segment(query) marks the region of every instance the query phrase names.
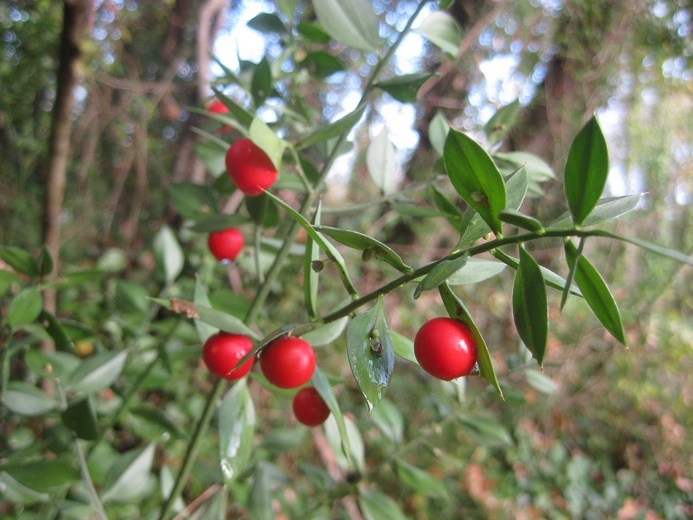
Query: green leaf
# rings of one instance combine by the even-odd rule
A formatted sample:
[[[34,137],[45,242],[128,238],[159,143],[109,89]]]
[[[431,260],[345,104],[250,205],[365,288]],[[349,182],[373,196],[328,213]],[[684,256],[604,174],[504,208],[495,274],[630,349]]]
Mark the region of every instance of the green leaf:
[[[454,228],[459,229],[462,218],[462,214],[455,204],[454,204],[433,185],[430,185],[430,191],[432,192],[434,203],[438,210],[445,215],[447,219]]]
[[[333,392],[330,384],[326,376],[316,366],[311,382],[330,410],[332,418],[335,420],[338,432],[341,439],[341,454],[348,460],[352,457],[349,436],[347,429],[346,423],[338,402]]]
[[[39,493],[21,484],[5,471],[0,471],[0,486],[2,487],[4,500],[14,504],[23,504],[27,505],[42,502],[48,502],[51,496],[47,493]]]
[[[167,415],[163,409],[152,406],[143,405],[132,407],[129,411],[129,423],[138,435],[155,440],[163,438],[186,439],[186,433],[179,428]]]
[[[247,466],[253,452],[253,440],[255,428],[255,409],[247,385],[246,379],[241,379],[235,383],[222,401],[219,408],[219,435],[220,465],[223,478],[226,484],[231,484]]]
[[[318,21],[328,34],[337,41],[353,48],[366,51],[376,51],[380,44],[378,19],[374,13],[372,4],[366,0],[351,0],[347,2],[339,0],[314,0],[313,5]]]
[[[386,437],[396,444],[400,444],[403,439],[405,422],[402,414],[397,406],[387,399],[382,399],[378,407],[373,410],[370,418]]]
[[[457,418],[461,425],[463,430],[477,443],[483,446],[496,447],[508,446],[513,444],[512,438],[506,429],[497,421],[488,417],[463,414]]]
[[[109,470],[104,483],[104,492],[102,496],[102,502],[129,502],[140,496],[146,489],[146,484],[149,479],[155,452],[155,444],[152,443],[142,448],[131,450],[116,460]]]
[[[452,286],[461,285],[466,285],[478,283],[497,275],[504,270],[506,266],[504,263],[496,261],[476,258],[468,258],[466,264],[460,269],[447,278],[447,283]]]
[[[277,137],[270,127],[260,119],[256,117],[252,122],[249,129],[249,138],[268,155],[275,167],[279,170],[282,161],[282,157],[288,145],[286,141]]]
[[[499,168],[503,169],[504,165],[508,163],[508,168],[512,171],[522,166],[528,175],[528,187],[530,196],[544,196],[544,193],[540,186],[540,183],[555,179],[555,174],[550,166],[541,158],[531,153],[515,151],[494,154],[494,158],[499,165]]]
[[[218,201],[215,193],[210,187],[188,182],[182,182],[169,185],[169,193],[172,202],[177,211],[184,219],[195,220],[213,213],[217,213],[218,209]]]
[[[153,240],[153,247],[154,255],[158,265],[163,272],[167,283],[172,283],[182,271],[184,263],[184,253],[176,237],[171,228],[167,226],[163,226],[155,236]]]
[[[393,347],[396,354],[406,360],[418,364],[414,352],[414,344],[412,340],[393,330],[391,334],[392,335]]]
[[[209,172],[214,177],[218,177],[226,172],[225,158],[229,147],[227,143],[210,139],[194,142],[194,147],[196,155],[200,158]],[[174,205],[176,204],[174,199]]]
[[[214,214],[216,215],[209,215],[196,219],[196,223],[189,228],[193,231],[206,233],[210,233],[224,230],[233,227],[237,227],[249,221],[248,218],[242,215]],[[259,198],[257,197],[253,197],[252,199]]]
[[[569,208],[576,226],[581,226],[600,198],[605,186],[608,175],[608,154],[607,145],[596,117],[592,117],[576,136],[570,146],[564,174],[565,193]]]
[[[80,480],[80,474],[76,467],[64,460],[58,459],[51,460],[31,461],[32,462],[25,461],[20,464],[8,464],[3,467],[3,471],[7,472],[14,479],[21,484],[37,492],[41,493],[54,491]]]
[[[459,25],[451,15],[442,11],[435,11],[427,16],[415,30],[424,37],[447,53],[454,56],[459,52],[462,39],[462,31]]]
[[[583,255],[577,256],[577,250],[575,246],[570,240],[566,240],[565,245],[566,258],[570,266],[575,265],[577,259],[574,276],[575,282],[580,289],[585,300],[592,311],[600,322],[609,332],[615,338],[625,346],[627,346],[620,314],[614,298],[600,274]]]
[[[30,277],[37,277],[41,273],[37,262],[29,252],[21,248],[12,246],[3,246],[0,250],[0,256],[4,262],[17,271]]]
[[[37,263],[41,277],[46,277],[53,271],[54,265],[53,259],[48,251],[45,246],[41,248],[39,256]]]
[[[555,381],[546,375],[534,369],[525,369],[525,377],[529,385],[531,386],[540,392],[547,394],[555,393],[558,390],[558,386]]]
[[[41,293],[38,287],[33,286],[25,288],[16,295],[12,300],[7,311],[7,321],[11,328],[16,329],[25,325],[35,322],[41,313],[43,305]]]
[[[486,343],[484,339],[465,305],[457,296],[446,282],[440,285],[438,289],[449,316],[465,323],[470,327],[476,341],[478,353],[478,360],[479,372],[482,378],[486,379],[497,391],[502,400],[503,394],[495,372],[492,359]]]
[[[315,51],[307,54],[303,60],[299,64],[301,67],[306,69],[310,74],[313,77],[324,79],[338,72],[341,72],[345,70],[344,64],[339,59],[325,51]]]
[[[0,298],[4,297],[9,293],[12,286],[20,282],[20,277],[15,273],[11,271],[7,270],[0,270]]]
[[[195,281],[194,296],[194,301],[195,305],[202,306],[211,307],[206,286],[202,283],[200,278],[198,276]],[[203,345],[209,337],[216,333],[216,328],[196,318],[194,321],[199,340]]]
[[[62,412],[61,417],[64,425],[74,432],[78,438],[90,441],[98,439],[98,425],[95,410],[92,402],[89,397],[85,397],[72,403]]]
[[[314,23],[307,22],[303,22],[298,24],[296,28],[299,34],[307,41],[315,43],[328,43],[330,40],[330,35],[325,32],[320,26]]]
[[[541,234],[545,232],[545,230],[541,222],[534,218],[526,215],[514,209],[506,208],[499,214],[499,218],[504,222],[526,230]]]
[[[253,114],[246,110],[233,100],[225,95],[223,92],[213,87],[215,97],[221,101],[229,108],[229,112],[244,128],[248,128],[251,124],[254,118]]]
[[[34,416],[44,415],[57,407],[57,401],[47,395],[40,389],[29,383],[21,381],[8,382],[2,396],[2,403],[11,411],[19,415]]]
[[[382,89],[390,95],[396,100],[403,103],[415,103],[417,100],[417,94],[422,85],[433,75],[427,72],[415,72],[417,73],[408,74],[394,77],[374,84],[374,87]]]
[[[483,148],[472,139],[461,132],[451,128],[444,145],[444,160],[446,169],[451,182],[460,195],[484,220],[495,233],[500,234],[502,230],[498,215],[506,206],[506,189],[504,180],[493,161]]]
[[[502,141],[502,140],[516,121],[520,106],[519,100],[515,100],[509,104],[502,107],[494,114],[484,126],[484,131],[490,146],[493,146]]]
[[[338,465],[344,469],[355,469],[361,473],[365,467],[365,449],[363,439],[355,423],[348,416],[344,416],[345,433],[350,451],[350,456],[346,456],[343,451],[344,444],[343,435],[333,414],[328,417],[324,425],[325,433],[332,452]]]
[[[391,142],[386,128],[383,128],[380,132],[371,142],[368,147],[366,155],[366,162],[368,171],[371,178],[383,194],[387,195],[396,191],[399,179],[399,167],[394,146]]]
[[[343,332],[347,325],[349,320],[348,316],[344,317],[316,328],[302,335],[302,338],[314,347],[328,345],[337,339]]]
[[[304,281],[303,285],[304,293],[304,301],[309,318],[311,321],[316,319],[318,314],[317,310],[317,306],[319,279],[318,273],[312,268],[313,262],[318,261],[320,252],[319,248],[312,237],[308,236],[305,244],[306,246],[304,258]],[[319,225],[321,220],[321,203],[319,203],[317,208],[313,217],[313,226]]]
[[[308,221],[308,220],[286,203],[271,193],[266,191],[269,196],[289,213],[306,231],[308,236],[312,238],[334,263],[338,271],[343,284],[349,293],[353,296],[357,296],[358,293],[349,276],[344,259],[337,249],[318,232]]]
[[[145,313],[149,307],[149,303],[147,300],[148,295],[147,288],[142,285],[122,280],[117,280],[116,284],[114,300],[119,311],[135,312],[139,314]]]
[[[389,383],[394,367],[394,351],[390,332],[383,309],[383,299],[381,296],[375,306],[369,310],[353,318],[347,328],[347,354],[353,375],[367,403],[370,413],[383,397]]]
[[[272,92],[272,75],[269,63],[265,56],[256,66],[251,81],[251,92],[254,102],[256,108],[261,107]]]
[[[558,290],[563,291],[567,281],[559,275],[540,265],[540,268],[546,285]],[[495,250],[493,253],[497,258],[507,265],[517,270],[519,266],[519,259],[510,256],[499,250]],[[577,286],[571,285],[569,292],[577,296],[583,296]]]
[[[401,482],[416,492],[428,497],[445,499],[449,498],[447,488],[444,482],[425,471],[400,459],[396,459],[395,464],[397,476]]]
[[[262,337],[247,326],[237,317],[226,312],[202,305],[193,305],[198,315],[198,319],[225,332],[244,335],[258,340]]]
[[[261,195],[253,197],[245,197],[244,200],[247,210],[254,222],[265,229],[276,226],[279,222],[279,214],[276,205],[271,202],[271,200],[266,193],[262,193]]]
[[[123,370],[127,355],[127,351],[119,352],[106,352],[95,354],[83,361],[82,363],[72,375],[64,387],[68,390],[89,393],[104,389],[110,387],[116,380]]]
[[[582,227],[591,226],[609,220],[616,218],[633,210],[638,206],[643,194],[634,194],[625,196],[613,197],[600,199],[590,214],[584,220]],[[549,226],[550,230],[563,229],[572,229],[571,214],[568,212],[559,217],[556,221]]]
[[[74,343],[61,323],[54,315],[44,310],[40,313],[39,320],[41,324],[42,324],[46,331],[54,341],[57,348],[61,350],[72,351],[74,347]]]
[[[63,352],[44,352],[39,349],[33,348],[26,352],[24,356],[24,361],[29,368],[38,376],[47,378],[50,377],[62,379],[67,379],[82,362],[77,356]]]
[[[288,31],[280,18],[276,15],[271,13],[260,13],[251,19],[247,24],[247,26],[262,33],[267,34],[273,33],[284,34]]]
[[[615,239],[630,243],[639,247],[688,265],[693,265],[693,257],[688,256],[676,250],[631,237],[627,237],[601,230],[594,232],[595,236],[596,235]]]
[[[413,296],[416,300],[423,291],[437,288],[450,277],[465,266],[468,260],[468,255],[464,254],[456,258],[444,260],[437,264],[422,280],[415,289]]]
[[[274,465],[265,461],[258,461],[253,477],[253,482],[249,496],[248,507],[249,517],[255,520],[275,520],[275,515],[272,499],[272,493],[282,484],[286,483],[287,477]]]
[[[394,500],[380,491],[374,488],[360,487],[359,492],[358,500],[360,508],[364,516],[365,520],[405,520],[407,518]]]
[[[519,267],[516,274],[513,291],[513,316],[515,325],[520,337],[538,363],[542,367],[548,338],[548,304],[546,292],[546,288],[540,267],[532,255],[528,253],[524,247],[520,245],[520,258]]]
[[[319,125],[317,130],[295,145],[296,150],[301,150],[317,144],[348,133],[360,120],[366,107],[366,104],[361,104],[355,110],[338,120],[327,125]]]
[[[369,250],[374,257],[382,260],[394,268],[403,273],[408,273],[412,272],[412,268],[403,262],[400,256],[388,246],[381,242],[365,234],[350,230],[342,229],[326,226],[315,226],[316,231],[322,233],[351,248],[362,251]]]
[[[442,157],[444,153],[444,146],[450,127],[448,120],[445,117],[442,112],[438,111],[432,119],[429,125],[428,132],[429,139],[434,150]]]

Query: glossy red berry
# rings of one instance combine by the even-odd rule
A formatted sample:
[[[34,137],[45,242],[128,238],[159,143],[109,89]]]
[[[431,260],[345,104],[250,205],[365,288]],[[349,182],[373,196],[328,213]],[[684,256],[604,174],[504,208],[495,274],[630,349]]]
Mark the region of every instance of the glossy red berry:
[[[209,337],[205,343],[203,349],[203,359],[208,369],[217,376],[230,380],[237,380],[247,375],[252,368],[254,361],[253,357],[249,359],[238,368],[234,369],[240,360],[253,349],[253,345],[251,341],[248,337],[241,335],[220,332]]]
[[[281,388],[296,388],[302,386],[310,380],[315,370],[316,360],[312,347],[305,340],[295,337],[283,337],[271,342],[262,352],[260,358],[260,366],[263,373],[270,383]]]
[[[265,190],[272,186],[277,179],[278,173],[272,162],[265,152],[249,139],[245,138],[234,142],[228,150],[225,159],[227,171],[239,190],[249,197],[258,196]]]
[[[470,327],[461,321],[446,317],[438,317],[427,322],[420,328],[415,337],[414,344],[415,357],[423,369],[438,379],[450,380],[469,375],[477,362],[478,351],[476,341]]]
[[[208,238],[208,248],[215,258],[219,261],[231,261],[235,259],[241,251],[244,245],[244,240],[243,236],[239,230],[235,228],[228,229],[211,233]]]
[[[211,100],[207,106],[208,111],[215,114],[219,114],[228,113],[229,111],[228,107],[218,99],[213,99],[215,100]]]
[[[297,392],[293,399],[292,407],[296,419],[301,423],[307,426],[312,427],[320,425],[328,418],[330,411],[327,405],[318,392],[314,387],[304,387]]]

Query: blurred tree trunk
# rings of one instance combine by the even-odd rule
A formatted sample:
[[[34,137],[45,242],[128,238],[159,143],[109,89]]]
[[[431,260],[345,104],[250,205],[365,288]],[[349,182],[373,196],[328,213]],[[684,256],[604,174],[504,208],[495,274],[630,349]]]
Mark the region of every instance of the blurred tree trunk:
[[[93,22],[94,3],[90,0],[65,0],[62,35],[61,39],[55,101],[54,103],[45,180],[45,192],[43,222],[43,243],[55,262],[52,276],[55,276],[59,268],[60,236],[60,217],[63,203],[67,166],[70,153],[70,136],[72,125],[72,115],[75,104],[74,90],[79,81],[84,53],[84,43],[87,39]],[[55,312],[56,304],[56,290],[47,288],[44,292],[44,306],[48,312]]]

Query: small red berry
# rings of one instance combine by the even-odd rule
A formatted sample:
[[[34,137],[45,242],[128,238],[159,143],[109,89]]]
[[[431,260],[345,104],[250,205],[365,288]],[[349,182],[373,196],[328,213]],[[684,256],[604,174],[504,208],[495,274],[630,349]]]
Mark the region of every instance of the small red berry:
[[[247,375],[252,368],[254,361],[253,357],[249,359],[239,367],[234,369],[240,360],[253,349],[253,345],[251,341],[248,337],[241,335],[220,332],[209,337],[205,343],[203,349],[203,359],[208,369],[217,376],[230,380],[237,380]]]
[[[266,153],[248,138],[244,138],[233,143],[226,153],[225,162],[228,174],[241,192],[251,197],[260,195],[265,190],[272,186],[277,179],[278,173],[271,160]]]
[[[239,230],[235,228],[228,229],[211,233],[208,238],[208,248],[215,258],[219,261],[232,261],[238,256],[244,245],[244,240],[243,236]]]
[[[305,340],[295,337],[282,337],[271,342],[262,352],[260,358],[260,366],[263,373],[269,382],[278,387],[287,389],[300,387],[310,380],[315,370],[316,360],[312,347]]]
[[[228,107],[218,99],[212,99],[207,106],[208,111],[215,114],[219,114],[228,113],[229,111]]]
[[[461,321],[446,317],[438,317],[427,322],[420,328],[415,337],[414,344],[415,357],[423,369],[438,379],[450,380],[469,375],[477,362],[478,351],[476,341],[470,327]]]
[[[297,392],[293,399],[292,407],[296,419],[301,423],[307,426],[312,427],[320,425],[328,418],[330,411],[327,405],[318,392],[314,387],[304,387]]]

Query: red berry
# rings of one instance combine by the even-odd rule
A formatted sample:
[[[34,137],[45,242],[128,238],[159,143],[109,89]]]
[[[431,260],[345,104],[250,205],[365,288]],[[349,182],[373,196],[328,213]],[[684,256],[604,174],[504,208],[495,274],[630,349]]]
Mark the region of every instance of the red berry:
[[[252,350],[253,346],[251,341],[248,337],[241,335],[220,332],[209,337],[205,343],[203,349],[203,359],[208,369],[217,376],[230,380],[237,380],[248,374],[252,367],[254,362],[253,358],[249,359],[238,368],[234,369],[239,361]]]
[[[429,321],[422,326],[417,333],[414,342],[415,357],[423,369],[438,379],[450,380],[470,374],[477,361],[478,351],[475,338],[469,326],[458,320],[446,317],[438,317]]]
[[[312,387],[304,387],[298,391],[294,397],[292,406],[295,417],[301,423],[307,426],[313,427],[322,424],[330,414],[330,410],[316,389]]]
[[[292,337],[283,337],[271,342],[263,351],[260,357],[260,366],[263,373],[270,383],[281,388],[296,388],[302,386],[310,380],[314,372],[316,364],[315,354],[310,344],[300,338]]]
[[[244,245],[244,240],[243,236],[239,230],[235,228],[228,229],[212,233],[208,236],[208,246],[210,251],[218,261],[232,261],[238,256]]]
[[[251,197],[260,195],[265,190],[272,186],[277,179],[278,173],[272,162],[265,152],[249,139],[245,138],[234,142],[227,151],[225,160],[227,171],[239,190]]]
[[[208,111],[215,114],[219,114],[228,113],[229,111],[228,107],[218,99],[213,99],[215,100],[211,100],[207,106]]]

